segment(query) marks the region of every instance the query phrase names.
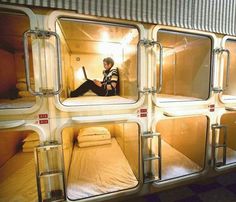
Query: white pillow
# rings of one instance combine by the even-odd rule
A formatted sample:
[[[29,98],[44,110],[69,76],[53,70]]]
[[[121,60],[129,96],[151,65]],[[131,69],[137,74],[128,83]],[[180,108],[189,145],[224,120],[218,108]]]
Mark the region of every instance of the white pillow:
[[[39,140],[39,137],[37,133],[35,132],[31,133],[22,141],[25,142],[31,141],[35,141]]]
[[[92,135],[108,135],[106,134],[110,135],[110,132],[108,131],[109,130],[103,127],[90,127],[88,128],[84,128],[80,129],[79,134],[79,136]]]
[[[78,143],[87,142],[91,142],[98,141],[107,140],[111,139],[111,135],[109,134],[100,134],[98,135],[87,135],[79,136],[78,134],[77,139]]]
[[[86,147],[98,146],[111,144],[111,139],[107,140],[95,141],[90,142],[86,142],[78,143],[78,147],[83,147],[81,148]]]

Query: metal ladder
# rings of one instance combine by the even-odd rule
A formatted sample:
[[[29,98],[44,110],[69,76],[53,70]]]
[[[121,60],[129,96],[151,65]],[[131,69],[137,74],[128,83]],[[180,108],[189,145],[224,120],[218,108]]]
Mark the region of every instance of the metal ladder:
[[[213,163],[214,167],[220,167],[226,165],[226,161],[227,147],[227,127],[225,125],[213,124],[211,128],[212,128],[212,149]],[[217,141],[217,136],[216,132],[217,128],[219,130],[223,129],[224,130],[223,135],[223,143],[221,144],[216,143]],[[216,152],[217,154],[216,150],[220,149],[218,148],[223,148],[223,157],[222,161],[217,161]],[[219,137],[220,139],[220,134]]]
[[[66,198],[65,185],[63,156],[62,149],[62,145],[61,145],[56,142],[47,142],[35,148],[35,162],[36,174],[36,178],[38,193],[38,201],[44,201],[42,202],[53,201],[64,201]]]
[[[144,183],[149,183],[162,180],[161,179],[161,166],[162,168],[161,161],[161,137],[160,133],[146,132],[142,134],[142,140],[143,148],[142,152],[143,158],[143,166],[145,169],[145,164],[149,166],[149,168],[147,173],[146,174],[144,169]],[[157,153],[156,155],[153,151],[153,141],[152,141],[156,136],[158,139],[158,148]],[[156,175],[152,173],[153,166],[152,162],[154,161],[157,160],[158,162],[158,174]],[[150,140],[150,147],[148,148],[149,149],[145,148],[148,143],[148,140]],[[148,153],[144,152],[148,150]]]

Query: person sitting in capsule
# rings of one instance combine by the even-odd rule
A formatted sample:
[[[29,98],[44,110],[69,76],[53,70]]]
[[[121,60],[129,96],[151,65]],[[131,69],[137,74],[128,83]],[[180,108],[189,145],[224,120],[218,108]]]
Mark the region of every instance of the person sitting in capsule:
[[[118,68],[114,67],[114,60],[110,57],[108,57],[103,59],[103,65],[105,69],[103,72],[104,78],[103,76],[103,81],[95,80],[97,79],[93,80],[88,79],[75,90],[70,92],[70,97],[76,97],[84,95],[84,94],[90,90],[99,96],[110,96],[119,95],[119,75]]]

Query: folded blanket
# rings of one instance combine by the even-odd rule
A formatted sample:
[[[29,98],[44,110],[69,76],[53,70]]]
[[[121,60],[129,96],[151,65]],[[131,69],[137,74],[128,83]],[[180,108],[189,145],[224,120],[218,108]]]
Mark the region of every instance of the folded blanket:
[[[108,131],[109,130],[103,127],[88,127],[90,128],[86,128],[80,129],[79,134],[79,136],[95,135],[103,135],[110,134],[110,132]]]
[[[26,78],[24,76],[23,78],[19,78],[17,79],[17,83],[26,83]],[[34,83],[34,78],[32,77],[30,77],[30,83],[34,84],[32,83]]]
[[[22,141],[24,142],[35,141],[39,141],[39,137],[37,133],[35,132],[33,132],[27,135],[27,137]]]
[[[18,93],[20,97],[32,97],[33,95],[28,91],[19,91],[19,93]]]
[[[20,82],[16,84],[16,88],[20,91],[27,91],[27,87],[26,83]],[[31,88],[34,89],[35,87],[35,85],[33,84],[31,84]]]
[[[86,142],[78,143],[78,147],[86,147],[97,146],[102,145],[111,144],[111,139],[107,140],[96,141]]]
[[[26,148],[33,148],[39,145],[41,143],[38,141],[28,141],[30,142],[25,142],[22,147],[25,149]]]
[[[105,134],[99,135],[95,134],[97,135],[90,135],[82,136],[78,135],[77,137],[78,143],[87,142],[96,141],[107,140],[111,139],[111,137],[110,132],[109,134]]]

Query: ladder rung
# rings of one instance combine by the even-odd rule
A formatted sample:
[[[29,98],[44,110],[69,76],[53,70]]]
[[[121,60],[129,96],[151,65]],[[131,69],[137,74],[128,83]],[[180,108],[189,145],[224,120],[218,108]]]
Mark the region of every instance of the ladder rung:
[[[160,136],[160,133],[152,133],[154,134],[151,133],[149,134],[145,134],[141,136],[144,138],[150,138]]]
[[[152,156],[145,157],[144,160],[145,161],[149,161],[153,160],[160,159],[160,156],[156,155],[152,155]]]
[[[59,197],[61,198],[58,198],[54,199],[56,198],[43,199],[43,202],[53,202],[51,201],[56,202],[60,202],[65,201],[65,200],[64,196]]]
[[[149,183],[157,181],[161,180],[160,179],[159,177],[152,177],[148,178],[148,177],[144,179],[144,183]]]
[[[223,147],[227,147],[227,145],[225,144],[217,144],[213,147],[218,148]]]
[[[47,172],[41,172],[39,175],[39,177],[49,177],[57,175],[63,175],[63,171],[51,171]]]
[[[216,162],[216,167],[220,167],[225,165],[225,163],[223,162]]]
[[[39,145],[39,146],[35,148],[38,150],[42,150],[42,149],[46,150],[51,149],[59,148],[62,146],[60,145]]]

